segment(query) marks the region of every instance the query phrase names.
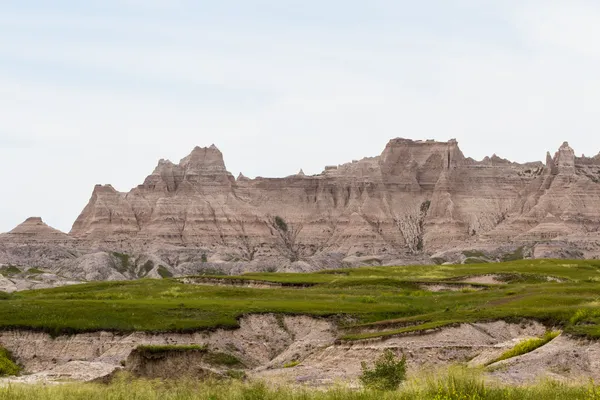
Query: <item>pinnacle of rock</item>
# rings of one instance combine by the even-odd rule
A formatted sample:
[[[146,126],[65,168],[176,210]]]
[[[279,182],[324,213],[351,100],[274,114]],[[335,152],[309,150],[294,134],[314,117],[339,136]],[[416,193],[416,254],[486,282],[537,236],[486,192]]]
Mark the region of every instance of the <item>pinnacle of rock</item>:
[[[201,172],[206,171],[225,171],[226,169],[222,153],[220,151],[215,145],[212,145],[207,148],[195,147],[189,155],[181,160],[179,166],[189,171]]]

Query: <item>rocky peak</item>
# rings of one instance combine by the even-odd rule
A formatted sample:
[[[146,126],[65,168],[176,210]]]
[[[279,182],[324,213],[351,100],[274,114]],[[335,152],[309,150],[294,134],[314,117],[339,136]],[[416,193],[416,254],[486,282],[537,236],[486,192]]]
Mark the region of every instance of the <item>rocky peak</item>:
[[[563,174],[568,175],[575,174],[575,153],[573,149],[569,146],[568,142],[564,142],[555,155],[554,160],[553,160],[558,174]]]
[[[458,147],[458,143],[454,138],[445,143],[432,140],[421,140],[417,141],[403,138],[397,138],[391,140],[387,145],[380,158],[381,171],[384,178],[388,183],[400,185],[410,191],[423,189],[432,190],[439,178],[442,171],[453,169],[464,163],[464,156]]]
[[[251,180],[247,177],[241,172],[240,172],[237,178],[237,181],[242,181],[247,182],[245,181],[249,181]]]
[[[117,193],[117,192],[112,185],[108,184],[104,185],[100,184],[96,184],[98,185],[95,185],[93,193],[95,194],[102,193],[111,193],[109,194]]]
[[[188,172],[226,172],[226,170],[223,155],[219,149],[213,144],[209,147],[202,148],[197,146],[193,150],[188,156],[182,159],[179,165]]]
[[[400,138],[390,140],[381,156],[381,160],[382,164],[396,164],[404,166],[409,166],[414,163],[418,166],[422,166],[436,158],[437,164],[430,167],[448,169],[456,166],[464,157],[458,146],[458,142],[453,138],[447,142],[440,142],[432,140],[415,140]]]
[[[68,235],[47,225],[40,217],[30,217],[5,235],[15,238],[45,240],[68,240],[70,239]]]
[[[547,152],[546,159],[546,165],[547,169],[552,175],[556,175],[558,172],[556,165],[552,156],[550,152]]]

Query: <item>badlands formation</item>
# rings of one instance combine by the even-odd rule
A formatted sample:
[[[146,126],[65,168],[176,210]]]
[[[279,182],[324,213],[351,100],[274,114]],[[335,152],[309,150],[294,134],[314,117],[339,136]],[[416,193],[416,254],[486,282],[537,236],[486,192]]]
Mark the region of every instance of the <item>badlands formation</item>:
[[[600,156],[578,158],[566,142],[544,162],[519,164],[494,156],[477,161],[464,156],[455,140],[444,142],[392,139],[380,156],[328,167],[320,175],[308,176],[303,173],[283,178],[236,178],[227,171],[222,154],[216,147],[196,148],[177,164],[162,159],[142,184],[127,193],[118,192],[110,185],[96,185],[88,203],[68,234],[50,228],[39,218],[31,218],[10,232],[0,235],[0,269],[12,267],[10,280],[0,277],[0,287],[10,291],[54,285],[56,281],[114,280],[213,273],[235,274],[253,270],[306,271],[347,266],[484,261],[495,261],[519,258],[600,258]],[[26,269],[35,268],[43,271],[32,282]]]

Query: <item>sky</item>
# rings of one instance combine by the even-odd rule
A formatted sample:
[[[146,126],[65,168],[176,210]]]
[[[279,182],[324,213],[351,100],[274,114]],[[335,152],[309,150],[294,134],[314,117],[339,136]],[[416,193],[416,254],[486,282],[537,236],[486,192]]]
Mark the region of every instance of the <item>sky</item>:
[[[595,155],[600,149],[600,2],[580,0],[299,0],[106,0],[93,2],[69,0],[0,0],[0,182],[0,232],[8,231],[30,216],[40,216],[52,226],[67,232],[89,199],[95,184],[110,184],[124,192],[143,182],[161,158],[179,161],[196,146],[216,145],[224,154],[227,167],[235,175],[278,177],[294,174],[302,168],[308,174],[320,173],[324,167],[380,154],[390,138],[457,140],[465,155],[478,159],[494,154],[519,162],[545,160],[546,151],[554,152],[567,140],[578,154]]]

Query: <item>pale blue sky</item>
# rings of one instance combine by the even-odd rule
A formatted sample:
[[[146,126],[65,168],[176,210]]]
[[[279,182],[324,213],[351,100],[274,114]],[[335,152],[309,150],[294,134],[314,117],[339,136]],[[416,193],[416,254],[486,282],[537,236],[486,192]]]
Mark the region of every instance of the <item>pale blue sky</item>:
[[[600,46],[600,3],[581,0],[444,0],[414,1],[267,0],[209,1],[167,0],[106,0],[101,2],[21,0],[0,2],[0,179],[4,185],[0,202],[0,232],[9,230],[28,216],[42,216],[49,224],[66,231],[87,202],[95,183],[110,183],[124,192],[142,182],[162,157],[178,161],[196,145],[205,146],[215,143],[224,153],[229,171],[253,176],[286,176],[302,168],[308,173],[318,173],[326,166],[380,153],[390,137],[446,140],[457,137],[465,155],[480,159],[493,153],[518,161],[544,160],[546,151],[553,152],[567,139],[578,153],[595,154],[600,150]]]

